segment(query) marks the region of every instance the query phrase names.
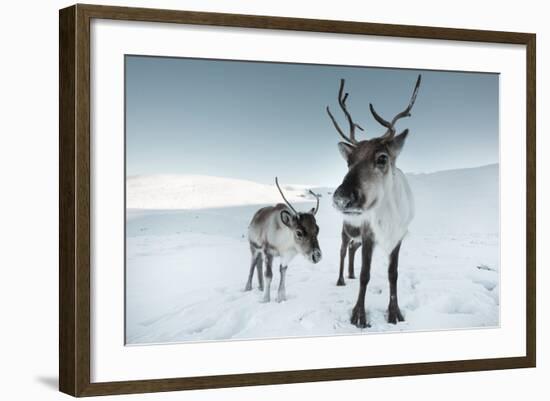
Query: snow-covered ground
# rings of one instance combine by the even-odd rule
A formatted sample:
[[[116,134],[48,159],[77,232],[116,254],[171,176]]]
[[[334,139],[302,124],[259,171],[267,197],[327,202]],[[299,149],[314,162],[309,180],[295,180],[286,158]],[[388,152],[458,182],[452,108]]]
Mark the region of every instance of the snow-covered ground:
[[[244,292],[249,266],[250,256],[246,233],[251,216],[260,206],[280,202],[280,197],[275,186],[224,178],[192,176],[144,176],[127,178],[127,187],[126,342],[132,344],[367,333],[386,331],[431,330],[499,326],[499,265],[498,164],[484,167],[408,176],[416,201],[416,216],[401,249],[398,288],[399,302],[406,321],[393,326],[385,322],[385,314],[388,302],[387,257],[375,251],[366,300],[367,315],[373,327],[362,330],[350,324],[349,317],[358,293],[358,280],[346,280],[346,287],[337,287],[341,218],[331,206],[331,188],[313,189],[322,195],[318,219],[323,260],[315,266],[299,256],[294,259],[287,272],[287,302],[261,303],[261,294],[257,287],[251,292]],[[285,187],[286,196],[301,210],[308,210],[313,203],[303,186]],[[275,267],[272,289],[278,286],[279,272]],[[356,272],[360,271],[361,259],[359,251],[356,255]]]

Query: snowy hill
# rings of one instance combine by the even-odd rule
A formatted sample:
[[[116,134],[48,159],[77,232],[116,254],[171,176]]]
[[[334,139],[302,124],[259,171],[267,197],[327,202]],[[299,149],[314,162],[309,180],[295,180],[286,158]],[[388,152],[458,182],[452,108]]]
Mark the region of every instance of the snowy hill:
[[[427,174],[408,174],[407,177],[415,198],[416,215],[411,226],[411,230],[434,230],[438,232],[463,232],[466,228],[471,232],[497,232],[499,228],[499,168],[497,164],[474,168],[451,170]]]
[[[127,178],[127,208],[134,209],[154,209],[158,210],[165,209],[201,209],[259,204],[273,204],[281,202],[281,198],[274,185],[267,185],[239,179],[194,175],[146,175],[144,176],[135,176]],[[306,197],[306,192],[303,187],[290,186],[280,183],[289,201],[299,201]]]
[[[462,232],[466,225],[471,232],[498,232],[498,194],[499,170],[497,164],[482,167],[444,171],[426,174],[407,174],[415,199],[416,216],[411,226],[411,230],[445,232]],[[129,177],[127,181],[127,209],[163,210],[186,210],[209,209],[255,205],[270,205],[283,202],[274,184],[267,185],[239,179],[194,175],[150,175]],[[308,187],[303,185],[282,185],[286,197],[293,203],[308,201],[312,202],[313,198],[307,191]],[[330,201],[333,188],[322,187],[312,189],[323,196],[323,209],[332,209]],[[340,221],[340,215],[334,211],[328,211],[336,221]]]

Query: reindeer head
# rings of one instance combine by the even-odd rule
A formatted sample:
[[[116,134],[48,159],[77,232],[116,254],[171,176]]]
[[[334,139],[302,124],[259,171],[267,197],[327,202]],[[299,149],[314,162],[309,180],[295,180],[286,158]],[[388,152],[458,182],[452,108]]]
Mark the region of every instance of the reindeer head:
[[[395,124],[400,118],[409,117],[416,98],[422,77],[419,75],[412,95],[407,108],[399,113],[390,121],[383,119],[375,110],[371,103],[370,110],[377,122],[388,129],[382,136],[368,140],[357,141],[355,137],[355,128],[359,128],[363,132],[363,128],[354,122],[345,104],[349,94],[344,92],[345,79],[341,79],[338,97],[339,104],[349,124],[349,136],[345,135],[327,106],[326,110],[337,131],[344,140],[338,144],[339,149],[348,166],[348,171],[341,184],[335,191],[333,195],[333,203],[336,209],[346,215],[361,215],[374,207],[382,200],[392,184],[396,160],[402,149],[408,134],[408,128],[396,136]]]
[[[301,213],[297,212],[284,195],[279,185],[277,177],[275,179],[276,185],[283,199],[291,211],[284,209],[280,212],[281,222],[292,231],[295,245],[299,252],[314,263],[317,263],[321,260],[322,256],[317,237],[319,232],[319,228],[316,222],[315,216],[319,207],[319,196],[312,191],[308,191],[317,199],[316,207],[305,213]]]

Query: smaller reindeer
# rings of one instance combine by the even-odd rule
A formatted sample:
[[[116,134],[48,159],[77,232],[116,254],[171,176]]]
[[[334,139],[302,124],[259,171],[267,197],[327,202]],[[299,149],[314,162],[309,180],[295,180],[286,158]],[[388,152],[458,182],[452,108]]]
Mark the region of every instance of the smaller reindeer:
[[[274,257],[280,257],[280,281],[277,298],[278,302],[286,301],[285,276],[288,265],[293,258],[299,253],[303,255],[313,263],[318,263],[321,259],[322,255],[317,238],[319,230],[315,217],[319,207],[319,196],[309,191],[317,200],[316,207],[305,213],[298,213],[285,197],[279,185],[277,177],[275,179],[276,185],[286,205],[281,203],[274,206],[262,208],[255,213],[249,226],[249,231],[248,235],[251,253],[251,264],[247,283],[245,288],[246,292],[252,289],[252,281],[255,269],[257,269],[259,286],[260,290],[264,290],[264,302],[270,302],[270,289],[272,278],[272,263]],[[265,257],[265,290],[262,275],[262,264]]]

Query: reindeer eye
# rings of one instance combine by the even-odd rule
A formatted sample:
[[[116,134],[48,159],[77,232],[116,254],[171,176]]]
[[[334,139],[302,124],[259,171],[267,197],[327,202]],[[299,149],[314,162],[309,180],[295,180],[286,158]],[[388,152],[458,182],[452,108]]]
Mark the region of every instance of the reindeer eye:
[[[388,156],[384,154],[382,154],[377,157],[376,162],[377,166],[382,167],[383,167],[387,164],[388,160]]]
[[[299,238],[303,238],[303,234],[304,235],[302,231],[301,230],[297,230],[296,232],[296,236]]]

